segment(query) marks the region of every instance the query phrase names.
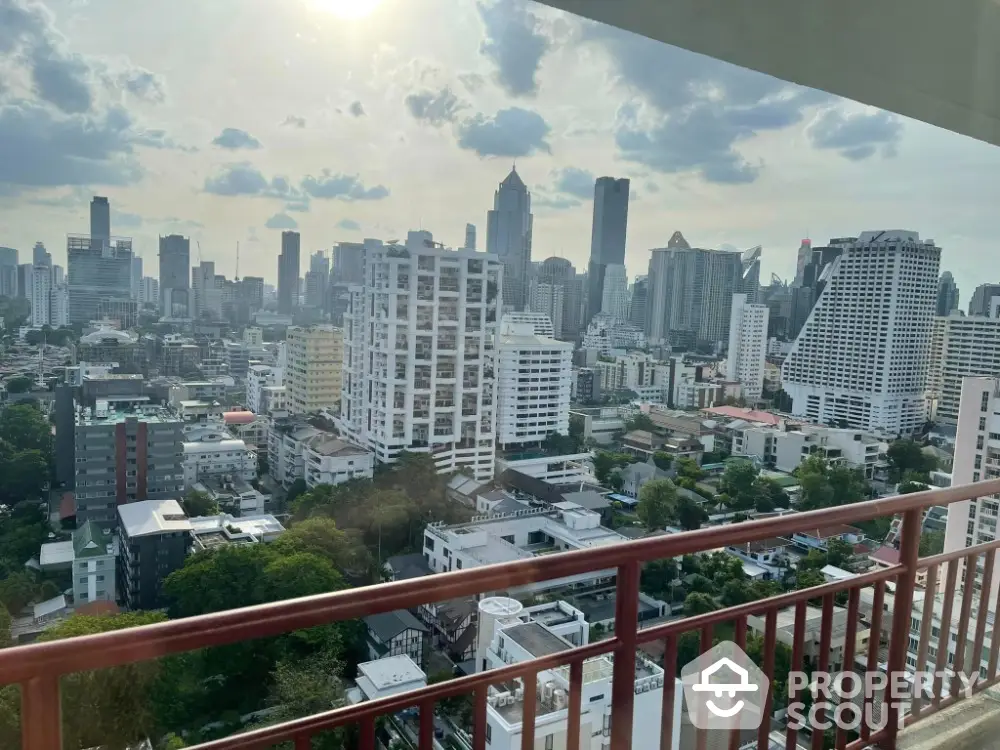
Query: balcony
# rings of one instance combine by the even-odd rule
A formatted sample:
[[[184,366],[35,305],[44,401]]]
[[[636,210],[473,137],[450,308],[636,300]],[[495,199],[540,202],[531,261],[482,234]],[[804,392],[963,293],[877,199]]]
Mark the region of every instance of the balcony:
[[[943,589],[941,621],[957,627],[957,642],[974,644],[971,652],[989,662],[983,677],[967,690],[953,690],[946,684],[923,685],[928,693],[903,703],[889,698],[882,727],[861,726],[860,736],[852,741],[840,730],[832,741],[837,750],[859,750],[866,747],[895,748],[900,730],[969,699],[999,682],[1000,624],[987,633],[988,602],[958,584],[960,570],[983,559],[983,589],[989,592],[999,541],[920,559],[918,549],[923,509],[1000,493],[1000,479],[968,485],[574,551],[546,555],[542,566],[533,558],[182,619],[137,628],[0,650],[0,684],[20,684],[22,747],[26,750],[61,750],[60,678],[67,674],[134,663],[212,646],[231,644],[379,613],[610,569],[616,570],[614,636],[487,671],[253,730],[195,746],[199,750],[263,749],[287,742],[305,750],[314,735],[340,726],[357,726],[359,748],[374,748],[378,718],[416,707],[419,717],[419,749],[434,747],[434,706],[449,697],[473,696],[473,719],[468,729],[472,750],[486,750],[490,685],[519,682],[523,687],[522,748],[534,748],[539,673],[557,671],[567,678],[565,748],[581,748],[581,714],[587,664],[607,656],[611,690],[610,748],[631,748],[637,681],[643,677],[639,646],[658,643],[664,652],[662,706],[675,707],[678,647],[683,634],[697,633],[698,654],[708,650],[721,630],[729,630],[738,646],[748,643],[748,617],[757,616],[764,621],[760,665],[766,674],[774,673],[779,611],[794,608],[791,669],[804,670],[808,602],[818,602],[821,619],[815,668],[829,670],[835,601],[846,602],[843,664],[865,663],[870,672],[884,661],[889,673],[905,671],[910,650],[922,669],[940,671],[947,665],[945,648],[931,664],[932,617],[922,617],[911,636],[911,611],[925,611]],[[898,563],[881,569],[752,602],[638,628],[639,586],[642,563],[776,537],[788,537],[807,529],[859,522],[892,515],[903,517]],[[773,748],[773,730],[781,730],[790,749],[801,741],[795,730],[777,725],[773,688],[764,698],[763,720],[754,742],[759,750]],[[673,710],[664,710],[659,717],[660,748],[670,748],[679,731]],[[858,622],[865,611],[871,634],[886,633],[887,648],[873,635],[866,650],[858,648]],[[958,649],[950,670],[962,674],[967,649]],[[693,730],[698,749],[707,747],[707,730]],[[813,750],[824,747],[824,735],[817,731],[810,742]],[[734,732],[729,747],[749,744]],[[927,585],[919,590],[916,580],[926,572]],[[792,687],[790,699],[804,697]]]

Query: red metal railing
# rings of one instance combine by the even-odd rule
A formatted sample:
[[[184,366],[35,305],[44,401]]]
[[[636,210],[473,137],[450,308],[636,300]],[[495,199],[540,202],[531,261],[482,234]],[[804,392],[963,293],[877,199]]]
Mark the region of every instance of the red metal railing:
[[[485,750],[488,686],[516,679],[524,680],[525,698],[522,726],[522,749],[534,748],[536,674],[568,664],[570,687],[567,710],[567,750],[579,750],[583,661],[606,653],[626,657],[613,659],[611,749],[631,748],[636,650],[642,644],[661,641],[665,650],[660,750],[668,750],[677,727],[673,726],[678,639],[685,632],[700,632],[701,651],[710,649],[715,626],[733,621],[735,642],[745,645],[748,615],[765,616],[763,670],[774,673],[778,610],[795,605],[792,670],[803,666],[807,601],[821,599],[823,616],[818,654],[820,668],[828,666],[835,595],[846,592],[848,615],[843,665],[853,665],[861,589],[874,586],[867,664],[870,671],[877,667],[886,583],[896,581],[887,670],[896,673],[905,668],[917,571],[926,568],[929,574],[924,596],[925,611],[933,602],[940,572],[945,580],[941,633],[949,631],[960,569],[984,556],[984,592],[989,593],[998,541],[918,560],[922,509],[1000,493],[1000,479],[937,490],[566,553],[379,585],[375,594],[367,587],[177,620],[126,630],[0,650],[0,683],[22,685],[22,750],[62,750],[59,679],[64,674],[116,666],[210,646],[223,645],[432,602],[496,591],[611,568],[618,569],[614,637],[525,662],[255,730],[199,745],[198,750],[250,750],[293,740],[296,750],[307,750],[315,733],[351,724],[359,726],[360,748],[374,747],[376,718],[412,707],[419,708],[419,749],[430,750],[433,743],[433,713],[436,702],[459,695],[474,695],[473,750]],[[861,575],[639,630],[637,617],[641,563],[838,524],[853,523],[897,514],[903,517],[899,564]],[[886,725],[874,732],[863,726],[860,738],[850,743],[844,731],[837,731],[835,747],[856,750],[873,743],[892,750],[899,729],[897,712],[890,709]],[[955,686],[937,685],[931,703],[911,702],[907,724],[962,699]],[[998,682],[999,617],[992,626],[987,676],[973,688],[978,691]],[[966,645],[973,601],[972,586],[963,588],[957,642]],[[988,600],[983,594],[977,612],[973,654],[979,659],[986,635]],[[932,618],[924,615],[919,636],[918,669],[927,664]],[[771,719],[768,709],[758,735],[758,750],[768,750]],[[945,668],[948,648],[940,648],[935,667]],[[797,733],[786,730],[786,749],[796,747]],[[823,732],[813,733],[812,750],[822,748]],[[964,646],[952,666],[955,674],[963,668]],[[698,730],[697,748],[706,748],[706,731]],[[739,739],[734,731],[729,748],[735,750]],[[773,684],[765,705],[773,705]]]

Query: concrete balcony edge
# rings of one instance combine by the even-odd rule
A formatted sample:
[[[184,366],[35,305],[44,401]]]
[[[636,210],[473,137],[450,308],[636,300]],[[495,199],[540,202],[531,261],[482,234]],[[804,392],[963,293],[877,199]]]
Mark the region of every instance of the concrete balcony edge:
[[[1000,686],[995,686],[958,702],[900,731],[897,741],[897,750],[935,750],[946,747],[950,750],[978,750],[995,747],[1000,733]]]

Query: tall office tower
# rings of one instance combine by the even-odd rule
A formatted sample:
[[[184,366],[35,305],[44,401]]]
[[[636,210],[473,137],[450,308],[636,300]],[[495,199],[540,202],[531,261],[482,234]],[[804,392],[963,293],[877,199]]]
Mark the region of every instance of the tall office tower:
[[[733,294],[729,336],[729,345],[726,368],[727,377],[738,381],[742,384],[745,399],[752,403],[760,399],[763,391],[765,361],[767,346],[769,311],[767,305],[750,303],[747,294]]]
[[[170,318],[190,318],[194,313],[194,308],[190,285],[191,276],[190,243],[189,238],[179,235],[169,235],[159,237],[159,275],[160,309],[161,315]]]
[[[744,252],[741,260],[742,266],[742,279],[739,291],[747,296],[748,303],[754,304],[760,301],[760,260],[762,249],[759,245]]]
[[[810,262],[812,253],[811,240],[807,238],[801,241],[797,254],[796,273],[792,285],[797,287],[803,284],[804,273],[806,265]]]
[[[32,253],[32,264],[35,266],[41,266],[52,267],[52,256],[46,249],[43,243],[39,241],[35,243]]]
[[[841,254],[845,246],[853,245],[858,239],[853,237],[831,239],[828,246],[811,248],[809,259],[805,265],[799,285],[790,287],[789,292],[789,302],[787,335],[789,340],[795,340],[809,316],[816,301],[822,292],[832,267],[832,261]]]
[[[320,250],[310,256],[310,270],[306,273],[305,282],[305,295],[306,305],[318,309],[326,311],[327,305],[328,292],[330,281],[330,263],[324,252]]]
[[[533,217],[531,213],[531,203],[530,194],[516,170],[512,170],[495,191],[494,208],[487,214],[487,253],[497,256],[503,265],[504,280],[503,285],[504,292],[503,305],[517,311],[525,311],[528,300],[531,261]]]
[[[974,376],[1000,377],[1000,319],[981,316],[964,316],[957,312],[949,316],[934,318],[931,348],[928,360],[928,390],[937,397],[936,421],[942,424],[954,425],[958,423],[962,383],[964,378]]]
[[[503,448],[511,445],[542,442],[551,433],[568,434],[572,376],[572,360],[573,344],[535,335],[532,324],[515,324],[503,322],[497,341],[497,441]]]
[[[335,245],[333,256],[333,267],[331,275],[331,279],[334,284],[364,284],[365,254],[365,245],[361,243],[340,242]]]
[[[281,253],[278,259],[278,313],[285,315],[291,315],[293,311],[298,305],[300,262],[300,236],[298,232],[290,231],[283,231],[281,239]]]
[[[973,315],[993,317],[1000,317],[1000,284],[990,283],[980,285],[976,288],[970,301],[968,311],[969,315]]]
[[[962,382],[951,484],[956,486],[1000,477],[998,463],[1000,449],[1000,379],[993,377],[967,377]],[[951,552],[975,545],[994,541],[997,537],[997,519],[1000,512],[1000,495],[987,495],[978,499],[952,503],[948,507],[944,552]],[[990,610],[994,610],[1000,578],[1000,556],[997,555],[987,602]],[[977,568],[972,588],[979,593],[982,588],[982,570]],[[968,582],[962,570],[960,580],[966,587]]]
[[[305,327],[292,326],[287,329],[287,367],[285,371],[285,385],[287,389],[287,402],[289,411],[298,414],[305,414],[325,409],[332,409],[336,414],[336,407],[341,398],[344,361],[344,338],[342,329],[327,325],[317,325]]]
[[[946,271],[941,274],[938,286],[936,309],[936,316],[948,316],[959,309],[959,290],[951,272]]]
[[[629,317],[629,305],[627,272],[625,265],[609,264],[604,268],[604,277],[601,307],[600,312],[619,321],[627,321]]]
[[[465,242],[464,249],[471,250],[476,250],[477,232],[475,224],[468,223],[466,226],[465,235]]]
[[[99,247],[103,244],[109,243],[111,238],[110,207],[107,197],[93,196],[90,206],[90,237]]]
[[[898,230],[864,232],[854,243],[843,246],[841,255],[832,262],[824,287],[782,367],[782,385],[793,401],[792,413],[818,423],[891,434],[911,434],[922,426],[926,415],[924,393],[926,383],[941,250],[930,241],[921,241],[917,232]]]
[[[638,276],[635,280],[632,286],[629,313],[629,322],[645,330],[648,300],[648,277],[644,276]]]
[[[430,453],[440,473],[468,468],[477,479],[490,480],[494,472],[496,387],[493,345],[502,298],[503,266],[495,255],[463,250],[452,251],[434,245],[429,231],[410,231],[405,247],[366,240],[366,285],[352,287],[345,323],[344,383],[341,404],[341,426],[355,443],[373,448],[380,463],[393,463],[402,451]]]
[[[652,250],[648,276],[649,284],[646,332],[651,343],[664,343],[673,346],[714,346],[728,340],[732,295],[742,291],[744,268],[741,252],[692,248],[680,232],[674,232],[665,248]]]
[[[552,335],[556,338],[560,338],[563,334],[563,318],[564,296],[565,287],[561,284],[544,281],[538,278],[533,278],[530,284],[529,301],[528,308],[530,312],[542,314],[548,317],[552,325]]]
[[[258,311],[264,306],[264,282],[263,277],[245,276],[241,283],[241,293],[251,313]]]
[[[12,248],[0,247],[0,296],[10,297],[13,298],[18,296],[18,276],[17,272],[18,266],[18,251]]]
[[[218,276],[215,272],[215,263],[210,261],[204,261],[191,269],[191,289],[192,309],[191,316],[196,320],[223,320],[223,287],[224,277]]]
[[[114,308],[131,301],[131,274],[132,242],[130,238],[102,238],[97,242],[89,235],[71,235],[67,236],[69,319],[70,324],[85,323],[101,318],[101,311]]]
[[[131,286],[132,298],[138,300],[143,276],[143,261],[141,257],[133,255],[131,270]]]
[[[157,279],[145,275],[141,280],[138,298],[140,305],[145,305],[150,304],[155,306],[159,305],[160,298],[159,291],[159,283]]]
[[[24,299],[30,299],[31,291],[33,266],[29,263],[24,264],[19,264],[17,268],[17,297]]]
[[[630,180],[610,177],[601,177],[596,179],[593,210],[591,250],[588,267],[588,307],[582,325],[586,325],[594,315],[601,311],[603,301],[605,270],[608,265],[624,265]]]

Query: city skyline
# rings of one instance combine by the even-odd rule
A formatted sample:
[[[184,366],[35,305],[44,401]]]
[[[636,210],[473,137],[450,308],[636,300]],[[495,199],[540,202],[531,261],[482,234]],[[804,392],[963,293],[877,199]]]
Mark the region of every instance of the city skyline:
[[[197,8],[182,33],[220,43],[200,45],[197,59],[175,59],[157,39],[171,24],[172,6],[157,3],[134,6],[115,0],[98,5],[49,0],[51,17],[17,0],[15,22],[68,73],[63,88],[33,89],[18,46],[2,56],[20,72],[4,96],[0,132],[14,150],[0,174],[0,243],[25,251],[41,239],[63,266],[66,233],[85,231],[90,196],[110,197],[112,233],[134,237],[137,255],[152,264],[159,235],[178,233],[200,242],[221,273],[234,276],[237,241],[243,247],[241,272],[273,280],[281,230],[298,226],[306,253],[369,236],[388,241],[422,225],[450,246],[461,247],[466,222],[484,228],[493,190],[514,157],[533,199],[535,259],[561,255],[583,269],[589,252],[594,178],[604,175],[630,178],[633,186],[626,261],[630,278],[645,272],[649,252],[679,229],[698,247],[763,245],[762,277],[792,278],[798,241],[809,234],[818,243],[870,225],[915,229],[949,249],[941,267],[952,271],[960,288],[972,289],[983,274],[975,261],[993,238],[992,211],[1000,192],[991,179],[1000,157],[990,145],[593,24],[543,6],[454,0],[382,0],[366,18],[345,20],[322,10],[319,0],[243,6],[236,35],[225,12]],[[100,143],[69,138],[86,124],[107,138]],[[700,84],[718,85],[723,99],[713,104],[697,93]],[[645,77],[645,69],[679,70],[669,83]],[[276,57],[286,62],[286,73],[262,67]],[[306,41],[289,54],[288,45],[298,34]],[[56,123],[68,128],[65,140],[57,137]]]

